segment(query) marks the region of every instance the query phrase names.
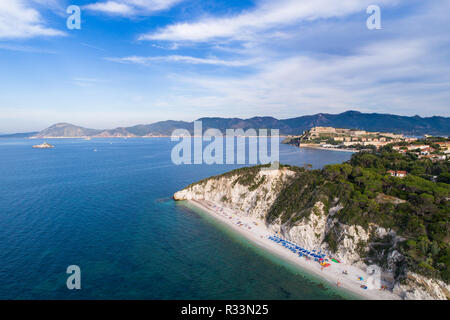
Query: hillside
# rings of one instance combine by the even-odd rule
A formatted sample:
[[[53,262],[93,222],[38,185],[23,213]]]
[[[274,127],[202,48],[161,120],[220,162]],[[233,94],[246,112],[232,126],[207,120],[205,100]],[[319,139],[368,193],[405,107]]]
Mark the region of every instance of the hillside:
[[[167,120],[168,121],[163,121],[148,125],[139,125],[131,127],[126,128],[127,131],[137,136],[170,136],[174,130],[179,129],[186,129],[190,132],[193,132],[193,124],[194,123],[190,122]]]
[[[426,134],[450,136],[450,117],[433,117],[423,118],[418,116],[410,117],[387,114],[365,113],[354,111],[348,111],[340,114],[319,114],[281,120],[271,117],[255,117],[247,119],[210,117],[197,119],[202,121],[203,130],[210,128],[216,128],[225,133],[225,129],[279,129],[281,135],[296,135],[315,126],[329,126],[341,128],[348,128],[399,133],[410,135],[422,135]],[[119,137],[170,136],[175,129],[185,129],[193,133],[193,122],[167,120],[151,124],[147,124],[104,130],[89,129],[66,123],[55,124],[33,136],[37,138],[52,137],[82,137],[86,136],[95,137]]]
[[[437,162],[419,160],[411,154],[400,154],[389,148],[384,148],[378,152],[371,152],[354,154],[350,161],[344,164],[330,165],[321,170],[311,170],[283,165],[279,171],[261,170],[262,166],[239,169],[192,184],[174,195],[175,200],[208,200],[230,209],[239,215],[256,218],[287,239],[305,247],[334,252],[340,261],[362,267],[372,264],[380,266],[384,273],[392,277],[391,291],[407,299],[450,299],[450,261],[449,230],[450,206],[449,161]],[[388,170],[404,170],[411,173],[404,179],[389,176]],[[437,175],[436,181],[430,178]]]
[[[425,134],[450,136],[450,118],[446,117],[428,117],[424,118],[417,116],[409,117],[389,114],[367,113],[363,113],[356,111],[348,111],[340,114],[318,114],[311,116],[306,116],[283,120],[291,129],[297,133],[301,133],[315,126],[328,126],[340,128],[349,128],[360,129],[370,131],[375,131],[401,133],[411,135],[421,135]]]
[[[27,133],[23,133],[7,134],[2,134],[1,133],[0,138],[28,138],[36,135],[40,132],[25,132]]]
[[[92,136],[97,134],[101,132],[101,130],[89,129],[67,123],[58,123],[47,128],[41,131],[37,134],[32,137],[36,138],[57,137],[81,137]]]

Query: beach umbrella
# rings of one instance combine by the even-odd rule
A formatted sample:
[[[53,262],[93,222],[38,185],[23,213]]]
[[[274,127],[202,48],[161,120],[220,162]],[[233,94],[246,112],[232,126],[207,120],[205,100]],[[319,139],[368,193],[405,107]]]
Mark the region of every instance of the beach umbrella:
[[[333,258],[331,259],[333,262],[340,263],[340,261],[336,259]]]

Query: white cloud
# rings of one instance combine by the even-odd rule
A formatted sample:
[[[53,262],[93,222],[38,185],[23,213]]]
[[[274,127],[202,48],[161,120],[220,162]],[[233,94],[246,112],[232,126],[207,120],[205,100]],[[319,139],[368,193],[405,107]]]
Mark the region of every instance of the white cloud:
[[[254,9],[234,16],[201,18],[193,22],[177,23],[141,36],[142,40],[176,41],[182,45],[191,45],[195,42],[202,42],[199,47],[232,55],[234,60],[256,60],[250,72],[240,73],[203,74],[201,69],[196,74],[181,72],[168,78],[178,85],[171,88],[171,94],[160,98],[169,108],[180,108],[187,115],[191,114],[215,116],[226,113],[234,116],[273,115],[284,117],[321,112],[339,112],[353,107],[368,112],[388,112],[409,115],[449,115],[450,85],[450,64],[448,60],[448,36],[449,29],[445,13],[449,7],[448,2],[424,3],[417,1],[408,14],[397,16],[401,7],[388,11],[400,1],[377,1],[382,9],[382,31],[368,31],[366,27],[367,14],[365,9],[372,1],[333,0],[299,1],[281,0],[261,3]]]
[[[272,115],[289,117],[296,114],[322,112],[338,112],[354,107],[364,111],[392,112],[412,115],[417,113],[428,115],[433,114],[448,115],[448,101],[450,101],[450,91],[446,90],[450,82],[450,66],[445,60],[435,59],[431,54],[439,44],[424,39],[412,41],[408,40],[398,41],[378,42],[365,46],[348,56],[311,57],[299,55],[277,60],[272,60],[259,64],[259,71],[250,75],[237,77],[216,77],[197,75],[187,76],[180,74],[173,78],[180,83],[178,94],[166,98],[169,105],[179,105],[188,110],[198,109],[197,113],[216,111],[216,114],[222,114],[224,109],[235,116]]]
[[[152,48],[153,47],[166,50],[178,50],[180,47],[178,43],[173,43],[168,46],[163,46],[155,44],[152,44]]]
[[[58,30],[46,27],[40,13],[35,9],[31,7],[29,2],[24,0],[0,0],[0,39],[29,38],[39,36],[60,36],[65,34]]]
[[[90,4],[85,6],[86,9],[94,11],[99,11],[105,13],[111,14],[126,15],[130,15],[134,11],[132,7],[127,4],[123,3],[120,3],[112,1],[108,1],[106,2],[101,2]]]
[[[76,77],[78,78],[73,78],[72,80],[75,85],[82,87],[91,87],[95,85],[105,83],[109,81],[102,79],[94,78]]]
[[[106,14],[113,15],[129,16],[144,15],[152,14],[153,12],[160,11],[168,9],[182,1],[183,0],[107,0],[109,1],[98,2],[89,4],[83,7],[89,10]]]
[[[104,51],[102,52],[108,51],[100,47],[85,43],[81,43],[81,45],[89,48],[94,49],[98,51]]]
[[[43,6],[54,9],[56,8],[60,9],[64,6],[62,2],[61,4],[61,0],[27,0]]]
[[[223,60],[215,58],[200,58],[188,56],[174,55],[169,55],[167,56],[144,57],[138,56],[132,56],[120,58],[106,58],[106,60],[122,63],[128,63],[144,65],[148,65],[154,62],[175,62],[193,64],[197,64],[216,65],[234,67],[245,66],[258,62],[255,60]]]
[[[270,1],[264,0],[254,10],[241,13],[241,14],[229,17],[208,17],[192,23],[179,23],[170,25],[155,32],[144,34],[139,37],[140,40],[159,40],[182,41],[206,41],[218,38],[246,39],[256,32],[300,22],[316,20],[321,18],[342,17],[357,12],[361,12],[365,14],[365,10],[372,0],[304,0],[300,1],[296,0],[286,0]],[[376,4],[394,5],[399,0],[378,0]]]
[[[39,47],[28,46],[24,45],[17,45],[4,43],[0,43],[0,49],[3,50],[16,51],[20,52],[35,53],[39,53],[56,54],[56,52],[51,50],[44,49]]]

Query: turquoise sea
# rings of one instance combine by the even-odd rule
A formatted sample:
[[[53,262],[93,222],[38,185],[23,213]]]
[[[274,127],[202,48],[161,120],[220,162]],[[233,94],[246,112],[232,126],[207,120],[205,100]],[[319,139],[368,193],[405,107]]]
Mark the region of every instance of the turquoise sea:
[[[171,149],[176,143],[167,138],[147,139],[95,139],[88,141],[77,139],[46,140],[55,145],[54,149],[38,150],[30,147],[44,141],[21,139],[0,139],[0,299],[339,299],[348,298],[347,294],[310,276],[257,247],[210,217],[170,198],[174,192],[195,181],[234,169],[238,165],[174,165],[170,158]],[[281,144],[280,157],[282,163],[297,165],[311,163],[317,169],[328,163],[339,163],[349,159],[351,153],[297,148]],[[66,286],[66,267],[77,264],[81,269],[81,290],[68,290]]]

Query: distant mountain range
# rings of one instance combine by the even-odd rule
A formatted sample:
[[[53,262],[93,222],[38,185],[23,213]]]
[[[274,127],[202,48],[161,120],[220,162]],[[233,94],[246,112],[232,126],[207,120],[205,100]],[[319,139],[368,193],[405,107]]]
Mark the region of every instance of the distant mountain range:
[[[437,116],[429,117],[415,116],[411,117],[388,114],[368,113],[363,113],[356,111],[347,111],[339,114],[328,114],[322,113],[281,120],[271,117],[255,117],[247,119],[233,118],[201,118],[203,129],[216,128],[223,132],[227,129],[236,129],[240,128],[245,130],[250,128],[259,129],[279,129],[281,135],[296,135],[315,126],[326,126],[384,132],[402,133],[408,135],[422,135],[426,134],[450,136],[450,118]],[[105,130],[91,129],[81,127],[67,123],[59,123],[37,133],[36,132],[1,136],[0,137],[60,138],[77,137],[139,137],[170,136],[175,129],[186,129],[193,134],[194,122],[168,120],[146,125],[139,125]]]
[[[1,133],[0,138],[28,138],[32,136],[36,135],[40,132],[28,132],[26,133],[22,133],[6,134],[2,134]]]

